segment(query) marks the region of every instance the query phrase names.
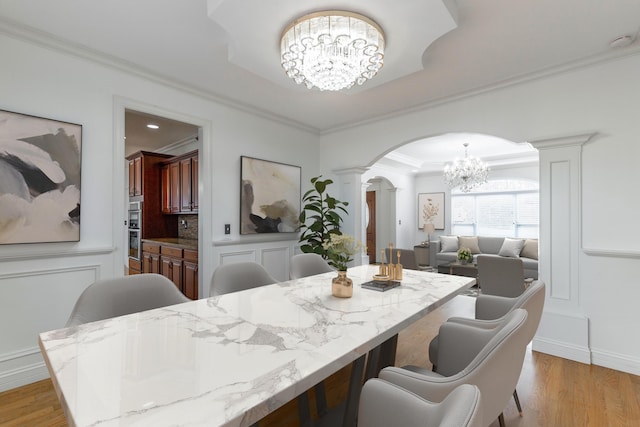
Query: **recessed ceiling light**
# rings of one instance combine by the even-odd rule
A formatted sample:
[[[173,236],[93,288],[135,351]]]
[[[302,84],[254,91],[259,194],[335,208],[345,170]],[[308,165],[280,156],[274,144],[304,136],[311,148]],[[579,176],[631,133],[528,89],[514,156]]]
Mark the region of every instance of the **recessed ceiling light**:
[[[155,124],[147,124],[147,127],[151,129],[159,129],[159,126]]]

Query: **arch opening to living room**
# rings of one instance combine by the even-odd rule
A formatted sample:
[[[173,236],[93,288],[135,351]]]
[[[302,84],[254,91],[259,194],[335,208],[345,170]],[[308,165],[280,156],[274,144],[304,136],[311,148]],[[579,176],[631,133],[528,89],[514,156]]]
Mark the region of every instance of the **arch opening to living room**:
[[[473,133],[456,132],[420,138],[400,144],[380,155],[368,166],[368,170],[360,177],[363,185],[370,184],[366,191],[371,191],[373,180],[386,180],[393,189],[394,199],[392,217],[384,218],[385,223],[389,230],[384,246],[392,242],[399,247],[410,248],[430,238],[435,240],[441,235],[451,232],[451,190],[443,181],[443,169],[446,164],[464,156],[463,142],[469,142],[469,155],[477,157],[490,165],[489,179],[495,177],[501,179],[537,179],[538,171],[538,151],[527,142],[514,142],[495,136]],[[438,228],[429,236],[423,231],[418,210],[418,199],[420,194],[435,194],[444,194],[444,205],[439,215],[443,215],[443,226]],[[363,197],[362,208],[366,217],[367,203]],[[383,244],[379,237],[376,245]],[[375,218],[379,223],[382,218]]]

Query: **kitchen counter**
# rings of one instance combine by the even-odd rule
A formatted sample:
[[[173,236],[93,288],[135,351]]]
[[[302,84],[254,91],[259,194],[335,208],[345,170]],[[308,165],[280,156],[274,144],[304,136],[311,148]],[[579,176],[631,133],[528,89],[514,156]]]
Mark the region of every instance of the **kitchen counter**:
[[[166,238],[157,237],[159,238],[147,238],[140,240],[143,242],[163,244],[162,245],[172,246],[184,249],[198,250],[198,239],[173,238],[170,237]]]

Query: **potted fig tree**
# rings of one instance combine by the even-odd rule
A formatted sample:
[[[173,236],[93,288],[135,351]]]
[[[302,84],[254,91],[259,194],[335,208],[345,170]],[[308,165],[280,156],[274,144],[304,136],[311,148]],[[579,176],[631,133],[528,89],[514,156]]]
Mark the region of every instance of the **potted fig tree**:
[[[321,180],[322,175],[310,179],[312,188],[305,193],[302,200],[303,207],[299,217],[300,224],[298,228],[301,233],[299,239],[301,251],[305,253],[316,253],[320,255],[325,259],[330,260],[327,247],[325,247],[325,243],[329,241],[332,234],[341,235],[340,225],[343,220],[342,215],[348,215],[348,211],[344,208],[348,206],[348,202],[343,202],[329,195],[326,188],[334,182],[330,179]]]

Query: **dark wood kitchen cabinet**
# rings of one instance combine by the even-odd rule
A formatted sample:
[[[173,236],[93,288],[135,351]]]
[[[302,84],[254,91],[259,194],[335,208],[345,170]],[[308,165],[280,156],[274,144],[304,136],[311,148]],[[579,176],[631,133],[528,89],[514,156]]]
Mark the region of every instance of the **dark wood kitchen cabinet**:
[[[153,240],[143,242],[142,246],[143,250],[142,255],[143,260],[142,265],[142,273],[155,273],[163,275],[173,282],[180,291],[186,296],[191,299],[198,299],[198,251],[195,249],[189,249]]]
[[[160,245],[146,242],[142,242],[142,273],[154,273],[159,274],[161,273],[160,256]]]
[[[197,153],[188,158],[180,160],[180,193],[181,200],[180,213],[198,212],[198,165]]]
[[[162,168],[162,212],[166,214],[189,214],[198,212],[198,150],[179,156],[175,157],[165,163]]]
[[[129,197],[140,196],[142,193],[142,157],[140,156],[133,159],[129,160]]]
[[[183,256],[183,292],[189,299],[198,299],[198,251],[192,250],[184,249]]]
[[[133,197],[145,195],[145,190],[156,193],[160,187],[160,177],[158,167],[160,163],[165,161],[172,156],[164,154],[143,151],[139,151],[127,157],[129,164],[129,196]]]
[[[177,162],[172,162],[164,165],[162,168],[162,213],[169,214],[180,213],[180,164]]]
[[[130,202],[141,202],[141,215],[139,221],[140,232],[141,238],[164,237],[177,237],[177,217],[163,215],[161,204],[163,187],[162,182],[161,166],[173,156],[164,154],[144,151],[139,151],[127,157],[129,164],[129,186]]]
[[[161,246],[161,274],[171,280],[178,288],[182,293],[183,292],[182,253],[183,249],[165,246]]]

